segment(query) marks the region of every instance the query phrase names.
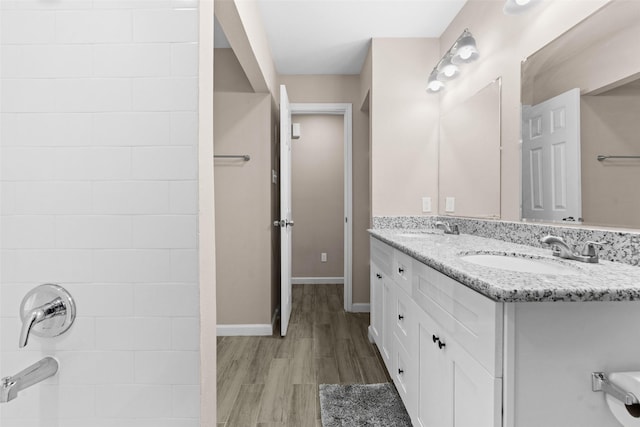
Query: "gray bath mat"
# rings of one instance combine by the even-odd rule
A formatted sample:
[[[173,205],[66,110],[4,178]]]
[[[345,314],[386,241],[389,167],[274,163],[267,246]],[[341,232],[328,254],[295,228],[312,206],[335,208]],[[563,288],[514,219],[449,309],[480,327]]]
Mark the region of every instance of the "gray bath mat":
[[[412,427],[411,421],[395,388],[389,383],[381,384],[358,384],[346,385],[324,384],[319,386],[322,427]]]

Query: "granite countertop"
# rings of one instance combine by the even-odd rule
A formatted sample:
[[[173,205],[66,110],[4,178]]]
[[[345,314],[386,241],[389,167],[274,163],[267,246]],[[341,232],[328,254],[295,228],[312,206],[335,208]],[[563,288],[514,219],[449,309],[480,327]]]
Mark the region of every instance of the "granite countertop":
[[[640,300],[640,267],[602,260],[593,264],[561,259],[552,256],[551,249],[544,249],[464,234],[456,235],[445,235],[442,231],[433,229],[373,229],[369,231],[372,236],[411,256],[427,265],[496,301],[507,302],[584,301],[627,301]],[[465,261],[460,255],[469,254],[506,254],[535,259],[555,265],[564,265],[571,274],[548,274],[517,272],[496,268],[486,267]]]

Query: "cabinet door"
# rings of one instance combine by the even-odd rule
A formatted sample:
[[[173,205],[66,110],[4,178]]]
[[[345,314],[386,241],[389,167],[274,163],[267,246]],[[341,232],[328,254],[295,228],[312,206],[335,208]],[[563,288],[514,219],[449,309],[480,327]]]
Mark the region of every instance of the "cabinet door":
[[[395,305],[394,284],[391,280],[387,279],[383,275],[382,281],[382,329],[381,334],[382,340],[382,344],[379,348],[384,361],[387,368],[388,372],[393,372],[394,365],[393,362],[393,354],[394,336],[393,332],[395,320]]]
[[[371,262],[370,293],[370,326],[369,330],[370,338],[374,342],[381,348],[381,340],[382,324],[383,320],[382,315],[382,286],[383,276],[379,267],[375,264]]]
[[[394,370],[390,373],[397,390],[404,404],[406,409],[412,420],[414,420],[417,402],[417,364],[415,359],[415,355],[409,354],[402,343],[398,340],[397,334],[394,349]]]
[[[421,427],[453,427],[453,365],[448,355],[449,349],[439,347],[437,338],[440,338],[433,321],[428,315],[421,313],[418,317],[418,342],[419,348],[417,409],[414,424]],[[479,424],[474,427],[481,427]]]
[[[453,389],[454,427],[499,427],[502,423],[501,405],[502,389],[501,379],[493,377],[482,365],[458,345],[452,343],[449,354],[453,363]]]

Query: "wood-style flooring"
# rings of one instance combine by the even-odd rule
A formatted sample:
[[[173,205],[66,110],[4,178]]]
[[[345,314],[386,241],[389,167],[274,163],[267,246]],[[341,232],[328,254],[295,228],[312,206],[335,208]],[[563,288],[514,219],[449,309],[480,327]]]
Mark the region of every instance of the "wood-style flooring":
[[[217,407],[218,427],[321,427],[318,388],[319,384],[381,383],[389,381],[376,349],[367,339],[368,313],[346,313],[343,309],[343,285],[294,285],[292,311],[287,337],[283,338],[278,335],[266,337],[219,337],[217,351]]]

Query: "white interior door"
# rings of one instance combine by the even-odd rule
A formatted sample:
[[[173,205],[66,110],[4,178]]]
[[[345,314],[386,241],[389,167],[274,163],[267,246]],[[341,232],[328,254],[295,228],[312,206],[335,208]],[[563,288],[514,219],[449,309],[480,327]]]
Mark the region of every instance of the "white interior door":
[[[582,218],[581,207],[580,128],[580,91],[576,88],[536,105],[523,107],[522,152],[522,217],[528,219],[555,221],[578,221]]]
[[[280,92],[280,196],[281,200],[280,205],[281,219],[278,224],[281,231],[281,335],[285,336],[287,331],[292,305],[292,282],[291,278],[292,272],[291,266],[292,240],[292,228],[293,224],[291,208],[291,114],[291,110],[285,85],[280,85]]]

